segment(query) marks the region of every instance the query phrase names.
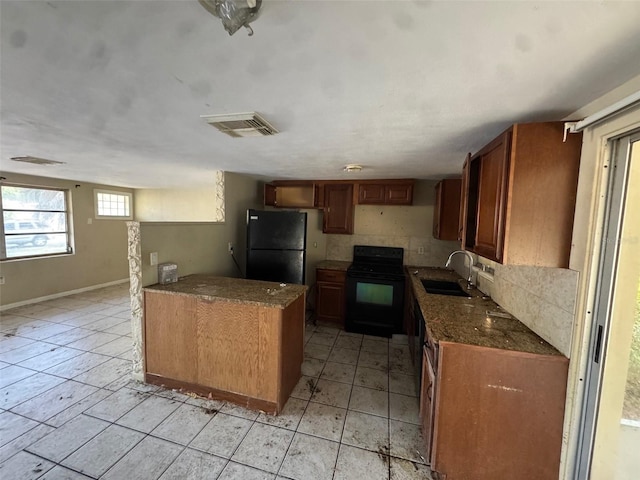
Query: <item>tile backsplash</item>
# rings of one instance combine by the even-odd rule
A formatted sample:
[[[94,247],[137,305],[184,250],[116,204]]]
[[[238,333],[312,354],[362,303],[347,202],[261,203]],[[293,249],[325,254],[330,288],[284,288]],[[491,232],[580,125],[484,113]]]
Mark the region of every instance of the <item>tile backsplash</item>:
[[[366,245],[400,247],[404,249],[404,264],[416,266],[443,266],[449,254],[460,246],[458,242],[442,241],[434,239],[432,235],[433,214],[435,198],[435,182],[427,181],[417,181],[415,190],[413,206],[389,206],[359,205],[355,206],[354,235],[327,235],[327,259],[349,261],[353,259],[353,245]]]
[[[373,235],[365,234],[343,235],[327,235],[327,260],[338,260],[351,261],[353,257],[353,245],[366,245],[400,247],[404,249],[404,264],[415,266],[436,266],[443,267],[449,254],[460,246],[455,242],[447,242],[439,241],[429,237],[394,235],[391,231],[389,235]]]
[[[481,258],[481,262],[495,269],[492,281],[480,274],[477,279],[478,288],[491,296],[493,300],[566,356],[570,355],[579,272],[567,269],[526,266],[506,266]],[[466,277],[467,267],[462,265],[462,257],[453,263],[458,273]]]

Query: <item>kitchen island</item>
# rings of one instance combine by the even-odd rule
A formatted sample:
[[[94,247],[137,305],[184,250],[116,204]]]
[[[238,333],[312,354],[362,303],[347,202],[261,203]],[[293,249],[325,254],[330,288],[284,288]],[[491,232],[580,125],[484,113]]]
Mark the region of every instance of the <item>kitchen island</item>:
[[[303,357],[304,322],[306,286],[203,275],[192,275],[178,279],[177,283],[144,287],[144,309],[143,342],[145,381],[170,388],[181,389],[211,398],[233,402],[248,408],[275,414],[280,412],[300,377]]]
[[[415,321],[414,329],[410,329],[410,346],[421,370],[420,412],[426,457],[436,478],[487,480],[507,478],[534,478],[538,480],[556,480],[559,473],[568,364],[568,359],[547,342],[476,289],[466,290],[468,297],[427,293],[421,280],[456,282],[465,290],[467,283],[454,272],[439,268],[407,267],[407,277],[410,299],[407,310]],[[424,332],[422,342],[419,332]]]

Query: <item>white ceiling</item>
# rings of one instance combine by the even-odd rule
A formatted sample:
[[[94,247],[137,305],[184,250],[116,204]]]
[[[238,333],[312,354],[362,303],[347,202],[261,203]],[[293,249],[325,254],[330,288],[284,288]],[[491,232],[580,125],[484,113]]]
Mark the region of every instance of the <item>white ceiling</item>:
[[[436,178],[458,173],[466,153],[477,149],[513,122],[558,120],[640,73],[640,2],[568,2],[304,1],[264,0],[261,15],[252,25],[256,35],[249,37],[243,28],[230,38],[218,20],[193,0],[171,1],[0,1],[1,30],[1,170],[132,187],[200,187],[212,183],[215,169],[278,178],[344,178],[343,165],[356,162],[366,168],[354,178]],[[199,115],[257,111],[282,132],[271,137],[233,139],[224,135],[201,120]],[[15,163],[9,157],[31,155],[67,163],[56,167]]]

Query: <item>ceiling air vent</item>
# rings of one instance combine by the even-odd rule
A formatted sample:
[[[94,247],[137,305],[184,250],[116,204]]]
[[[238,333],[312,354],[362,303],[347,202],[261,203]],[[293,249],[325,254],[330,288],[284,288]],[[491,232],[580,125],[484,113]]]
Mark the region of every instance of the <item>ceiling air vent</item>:
[[[248,113],[213,115],[202,115],[201,117],[211,125],[215,127],[222,132],[232,137],[246,137],[267,136],[275,134],[279,132],[263,118],[258,114],[253,111]]]
[[[29,156],[21,156],[17,157],[11,157],[11,160],[19,162],[30,163],[38,165],[58,165],[63,164],[66,162],[55,161],[37,157]]]

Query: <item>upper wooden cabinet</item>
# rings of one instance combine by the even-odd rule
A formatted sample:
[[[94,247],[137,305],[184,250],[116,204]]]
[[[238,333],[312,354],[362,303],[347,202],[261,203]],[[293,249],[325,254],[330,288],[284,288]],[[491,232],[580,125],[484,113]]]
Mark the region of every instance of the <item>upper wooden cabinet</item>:
[[[358,182],[358,204],[393,205],[412,205],[414,180],[401,180],[399,181],[384,181],[376,183],[362,182]]]
[[[287,208],[316,208],[323,209],[323,233],[352,234],[354,227],[354,205],[359,204],[390,205],[412,205],[414,180],[408,179],[392,179],[388,180],[347,181],[343,180],[276,180],[264,185],[264,205]]]
[[[347,183],[326,183],[324,188],[323,233],[342,234],[353,234],[354,216],[353,191],[353,184]]]
[[[445,179],[437,183],[435,188],[436,194],[433,222],[433,237],[442,240],[457,240],[459,235],[460,194],[461,190],[461,179]]]
[[[582,138],[581,134],[571,134],[563,142],[564,132],[562,122],[515,124],[467,160],[464,170],[463,210],[460,216],[463,220],[462,247],[479,255],[504,264],[545,266],[564,268],[568,267]]]
[[[271,184],[265,184],[264,189],[264,204],[270,206],[288,208],[318,208],[317,195],[317,187],[313,182],[297,183],[278,183],[274,182]]]

